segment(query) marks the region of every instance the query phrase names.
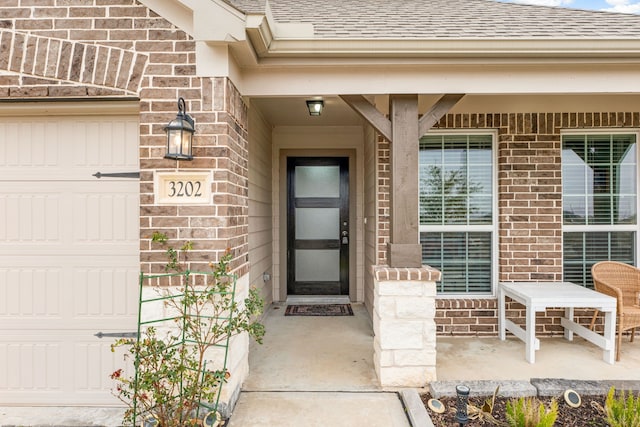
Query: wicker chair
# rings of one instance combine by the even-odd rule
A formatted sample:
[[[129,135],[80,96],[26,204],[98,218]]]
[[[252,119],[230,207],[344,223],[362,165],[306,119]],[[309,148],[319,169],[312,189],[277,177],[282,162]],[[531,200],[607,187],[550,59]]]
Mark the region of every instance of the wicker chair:
[[[634,340],[636,327],[640,327],[640,308],[638,299],[640,296],[640,270],[630,265],[624,263],[613,261],[603,261],[594,264],[591,270],[595,289],[597,291],[616,298],[617,302],[617,317],[616,321],[617,327],[616,361],[620,360],[620,352],[622,333],[627,330],[632,329],[631,338],[632,343]],[[591,327],[593,328],[598,311],[596,311],[591,323]]]

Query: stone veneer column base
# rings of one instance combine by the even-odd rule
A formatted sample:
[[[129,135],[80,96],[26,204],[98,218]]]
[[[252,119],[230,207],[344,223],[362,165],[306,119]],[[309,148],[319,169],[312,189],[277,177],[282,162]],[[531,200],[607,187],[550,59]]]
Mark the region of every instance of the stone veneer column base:
[[[386,266],[373,266],[374,282],[374,308],[373,313],[374,337],[374,365],[381,387],[423,387],[431,381],[436,380],[436,340],[435,307],[436,286],[435,281],[440,280],[441,272],[427,266],[419,268],[393,268]]]

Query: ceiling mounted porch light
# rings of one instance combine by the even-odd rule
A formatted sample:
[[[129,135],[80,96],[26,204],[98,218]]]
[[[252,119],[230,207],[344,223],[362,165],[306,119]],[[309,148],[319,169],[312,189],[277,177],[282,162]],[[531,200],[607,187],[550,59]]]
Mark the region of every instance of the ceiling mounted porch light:
[[[309,113],[312,116],[320,116],[322,112],[324,105],[324,101],[322,100],[307,100],[306,102]]]
[[[167,135],[167,144],[165,158],[180,160],[192,160],[192,138],[195,131],[195,126],[193,118],[186,113],[186,108],[184,99],[181,96],[178,100],[178,113],[175,119],[170,122],[164,129]]]

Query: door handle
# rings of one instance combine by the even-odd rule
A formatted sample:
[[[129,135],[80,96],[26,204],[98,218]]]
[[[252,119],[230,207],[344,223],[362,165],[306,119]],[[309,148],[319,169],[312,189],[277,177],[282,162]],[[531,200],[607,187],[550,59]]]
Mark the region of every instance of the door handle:
[[[344,230],[346,231],[342,231],[342,235],[341,242],[344,246],[345,245],[349,243],[348,232],[348,231]]]

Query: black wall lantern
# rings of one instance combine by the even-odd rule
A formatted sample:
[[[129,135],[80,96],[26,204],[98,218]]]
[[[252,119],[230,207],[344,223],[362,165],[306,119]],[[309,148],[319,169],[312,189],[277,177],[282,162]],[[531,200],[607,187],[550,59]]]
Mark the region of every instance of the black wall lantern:
[[[180,160],[192,160],[192,139],[195,132],[195,126],[193,118],[187,114],[184,100],[181,96],[178,101],[178,113],[175,119],[170,122],[164,129],[167,134],[167,146],[165,158]]]

